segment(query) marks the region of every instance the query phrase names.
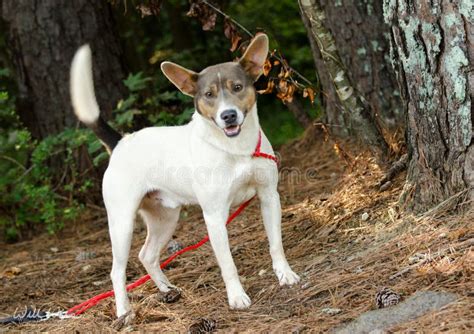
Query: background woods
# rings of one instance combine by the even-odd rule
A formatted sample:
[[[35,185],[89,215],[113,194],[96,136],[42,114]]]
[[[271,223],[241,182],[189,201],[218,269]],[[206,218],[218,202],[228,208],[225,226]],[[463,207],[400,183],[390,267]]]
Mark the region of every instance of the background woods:
[[[0,0],[0,237],[1,279],[0,312],[10,313],[18,305],[11,301],[72,305],[72,294],[96,293],[109,287],[110,252],[100,184],[109,156],[95,136],[77,121],[72,111],[69,93],[69,69],[73,54],[80,45],[89,43],[93,51],[95,91],[104,117],[120,132],[128,133],[150,126],[187,124],[194,111],[192,99],[178,92],[162,75],[159,64],[167,59],[199,72],[210,65],[240,58],[252,37],[262,31],[270,37],[270,50],[263,75],[256,83],[260,124],[281,157],[280,192],[283,211],[283,234],[288,256],[305,279],[300,290],[278,290],[278,286],[265,286],[271,267],[263,253],[266,248],[257,209],[251,207],[230,233],[237,262],[243,263],[244,278],[261,300],[247,313],[224,312],[215,260],[206,253],[194,253],[169,271],[172,276],[193,278],[191,283],[183,283],[185,300],[172,306],[141,296],[136,297],[144,313],[138,317],[139,329],[186,331],[195,318],[215,317],[223,330],[250,330],[294,332],[317,328],[327,332],[373,308],[374,295],[386,285],[408,296],[417,291],[431,289],[450,291],[460,298],[457,303],[426,317],[396,325],[393,330],[472,331],[472,289],[466,288],[472,281],[474,215],[473,78],[474,5],[468,0],[382,0],[295,0],[273,1],[249,0]],[[205,233],[198,208],[184,208],[181,219],[187,222],[178,229],[181,244],[192,244],[197,233]],[[110,323],[110,305],[105,304],[89,321],[70,320],[67,329],[101,330]],[[128,280],[144,273],[140,265],[132,261]],[[203,266],[212,277],[206,282],[201,274]],[[31,331],[59,329],[32,325]],[[139,293],[149,296],[154,288],[146,288]],[[145,239],[144,232],[137,227],[137,238]],[[26,292],[33,276],[39,281]]]
[[[469,67],[472,54],[472,8],[464,3],[447,4],[442,1],[433,6],[423,3],[417,5],[391,2],[300,0],[299,5],[289,1],[277,2],[269,12],[267,3],[254,1],[210,3],[203,1],[165,1],[125,2],[85,1],[2,1],[3,118],[4,153],[3,167],[9,176],[4,182],[6,208],[2,225],[15,234],[21,230],[17,226],[28,225],[31,217],[18,218],[18,197],[23,197],[40,216],[44,214],[43,200],[36,203],[28,189],[47,186],[43,194],[51,205],[47,216],[54,221],[61,216],[61,206],[76,207],[81,187],[91,186],[100,175],[106,156],[89,132],[82,130],[70,131],[78,124],[71,111],[68,88],[68,73],[71,57],[79,45],[88,42],[94,51],[94,77],[102,112],[124,132],[152,125],[185,123],[192,113],[192,103],[170,87],[158,70],[159,62],[170,59],[191,68],[200,69],[211,64],[238,57],[254,33],[263,30],[270,34],[274,51],[270,54],[264,77],[256,84],[261,94],[260,112],[264,128],[277,145],[297,136],[306,127],[310,128],[322,121],[333,136],[358,138],[383,160],[389,155],[388,140],[405,129],[409,156],[407,185],[402,197],[412,209],[425,210],[456,194],[465,194],[472,185],[472,115]],[[280,19],[287,13],[302,14]],[[19,184],[11,181],[16,177],[24,180]],[[21,185],[31,183],[23,189]]]

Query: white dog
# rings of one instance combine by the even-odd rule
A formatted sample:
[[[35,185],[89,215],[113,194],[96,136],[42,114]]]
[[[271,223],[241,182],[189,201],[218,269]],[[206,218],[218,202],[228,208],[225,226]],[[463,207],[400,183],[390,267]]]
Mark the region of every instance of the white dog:
[[[197,204],[201,206],[211,243],[225,283],[230,307],[238,309],[250,307],[251,302],[241,284],[230,250],[225,224],[231,208],[257,195],[260,201],[263,220],[269,241],[273,267],[281,285],[290,285],[299,282],[299,277],[291,269],[286,259],[282,245],[281,230],[281,208],[277,188],[278,174],[276,164],[270,160],[251,157],[257,145],[260,129],[256,104],[256,93],[253,83],[261,75],[268,50],[268,37],[262,34],[253,39],[240,61],[224,63],[209,67],[198,73],[166,61],[160,66],[167,78],[185,94],[193,97],[196,111],[191,122],[183,126],[146,128],[123,138],[102,120],[96,100],[93,85],[90,47],[84,45],[77,52],[72,63],[71,74],[71,90],[73,106],[77,117],[94,131],[111,152],[110,162],[103,179],[103,195],[108,217],[113,256],[111,275],[116,301],[117,316],[129,319],[133,316],[126,290],[126,270],[136,212],[140,213],[147,226],[147,238],[139,254],[139,258],[157,286],[162,292],[167,292],[172,285],[160,268],[160,253],[172,236],[177,224],[181,207],[190,204]],[[272,146],[262,133],[261,151],[273,155]]]

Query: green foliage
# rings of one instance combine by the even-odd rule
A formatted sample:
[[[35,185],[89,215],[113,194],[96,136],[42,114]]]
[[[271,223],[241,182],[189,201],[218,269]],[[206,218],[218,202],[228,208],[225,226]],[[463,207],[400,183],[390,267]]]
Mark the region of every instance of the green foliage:
[[[63,227],[66,222],[74,221],[82,211],[83,207],[76,199],[85,194],[91,188],[92,182],[78,173],[76,165],[78,151],[80,147],[87,146],[90,152],[98,152],[97,148],[100,144],[90,131],[83,129],[68,129],[56,135],[48,137],[41,141],[32,140],[30,132],[21,126],[14,108],[14,101],[5,90],[0,90],[0,122],[2,126],[0,132],[0,227],[8,241],[17,240],[25,229],[39,229],[41,225],[50,233],[54,233]],[[57,166],[60,160],[63,170],[58,170]]]
[[[147,97],[146,90],[149,86],[149,83],[154,80],[150,77],[145,77],[142,71],[135,74],[131,74],[123,81],[130,93],[126,99],[119,101],[117,108],[114,113],[114,118],[112,122],[115,127],[125,132],[135,129],[137,122],[142,126],[154,126],[181,125],[189,122],[194,111],[189,100],[176,90],[170,91],[163,91]],[[182,106],[183,110],[176,113],[176,105]],[[141,117],[141,121],[136,120]]]
[[[0,214],[0,226],[5,230],[7,240],[16,240],[23,227],[29,227],[39,223],[43,224],[48,232],[52,233],[63,227],[65,222],[75,219],[80,212],[81,206],[74,200],[65,200],[57,190],[57,179],[48,164],[60,155],[65,158],[71,169],[74,164],[72,154],[74,148],[82,144],[81,136],[75,136],[75,131],[71,130],[53,137],[49,137],[38,143],[32,140],[28,130],[14,130],[9,133],[7,138],[3,133],[0,137],[1,144],[0,155],[1,159],[0,166],[0,201],[2,205],[2,210]],[[73,193],[75,187],[73,183],[65,184],[62,194]],[[66,190],[69,185],[69,191]]]

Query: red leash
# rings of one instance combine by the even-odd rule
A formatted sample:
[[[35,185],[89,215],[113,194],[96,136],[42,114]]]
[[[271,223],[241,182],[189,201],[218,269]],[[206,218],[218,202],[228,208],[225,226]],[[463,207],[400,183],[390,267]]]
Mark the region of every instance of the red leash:
[[[101,300],[114,296],[114,291],[111,290],[95,296],[73,307],[66,311],[66,315],[72,315],[76,316],[81,314],[98,303]],[[189,251],[197,249],[209,241],[209,236],[207,235],[197,243],[189,246],[178,251],[173,254],[159,265],[163,269],[178,256]],[[258,142],[252,157],[259,157],[272,160],[278,163],[278,159],[275,156],[261,152],[261,131],[259,131]],[[235,219],[251,202],[256,197],[253,197],[240,205],[236,211],[231,214],[227,220],[226,225],[227,225]],[[136,281],[128,285],[126,289],[130,291],[150,280],[150,275],[147,274]]]

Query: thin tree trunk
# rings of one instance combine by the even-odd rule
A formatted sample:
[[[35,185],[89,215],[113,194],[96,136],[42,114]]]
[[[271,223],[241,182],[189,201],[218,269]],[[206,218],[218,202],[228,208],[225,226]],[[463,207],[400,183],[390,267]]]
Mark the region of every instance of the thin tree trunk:
[[[392,59],[400,64],[398,75],[407,108],[407,143],[409,151],[409,161],[406,185],[401,199],[410,208],[418,212],[427,210],[450,198],[459,196],[458,201],[464,193],[474,200],[474,156],[473,133],[474,116],[472,108],[474,79],[472,73],[472,66],[474,59],[474,31],[473,27],[474,11],[469,1],[456,1],[440,0],[434,1],[422,0],[415,2],[404,0],[384,0],[384,15],[387,23],[391,25]]]
[[[354,88],[340,58],[334,39],[330,32],[324,25],[325,15],[319,6],[316,0],[299,0],[300,6],[302,11],[307,17],[311,27],[311,33],[318,46],[329,75],[331,79],[344,112],[344,117],[348,123],[348,131],[363,140],[371,150],[375,151],[379,155],[384,155],[388,152],[388,147],[376,122],[370,106],[367,102]]]
[[[312,33],[311,25],[308,18],[304,12],[300,10],[301,17],[306,29],[310,45],[317,74],[319,86],[321,90],[319,94],[319,98],[324,111],[324,120],[327,126],[329,126],[333,134],[344,137],[348,135],[347,127],[344,118],[344,114],[335,89],[326,66],[322,57],[321,53],[313,36]]]
[[[384,23],[382,1],[366,0],[319,0],[321,10],[325,13],[326,18],[324,24],[331,32],[345,68],[348,69],[347,73],[356,90],[367,100],[373,112],[384,124],[388,128],[404,127],[404,114],[398,85],[392,65],[388,56],[389,52],[389,41],[387,37],[390,27]]]
[[[12,60],[16,69],[19,90],[17,110],[21,119],[35,138],[40,139],[59,132],[67,126],[74,126],[77,122],[72,111],[69,92],[69,69],[73,54],[80,45],[90,42],[94,55],[94,76],[98,101],[105,114],[110,114],[123,92],[124,67],[121,61],[122,53],[116,31],[111,9],[107,1],[75,0],[2,0],[0,16],[7,22],[7,41]]]

